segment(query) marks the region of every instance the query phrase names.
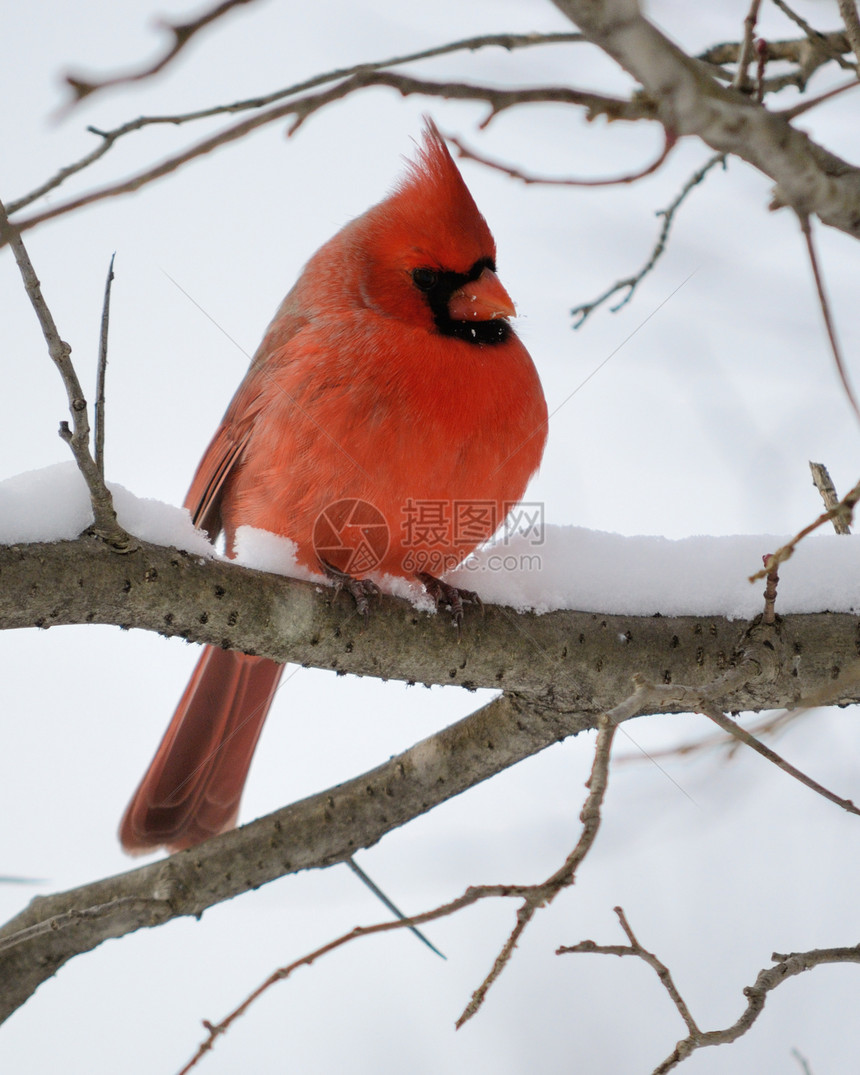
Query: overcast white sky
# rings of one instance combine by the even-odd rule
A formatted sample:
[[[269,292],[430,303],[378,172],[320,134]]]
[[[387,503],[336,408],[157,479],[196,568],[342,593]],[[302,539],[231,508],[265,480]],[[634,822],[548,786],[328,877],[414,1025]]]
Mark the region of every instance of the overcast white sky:
[[[484,906],[427,930],[449,957],[443,964],[405,934],[355,944],[276,988],[204,1060],[200,1072],[399,1073],[646,1073],[669,1052],[684,1027],[646,968],[624,961],[554,956],[558,944],[622,941],[612,909],[621,903],[642,942],[667,961],[703,1028],[724,1026],[742,1011],[742,991],[774,952],[850,943],[856,938],[857,824],[753,756],[725,765],[713,757],[618,767],[611,784],[601,839],[575,886],[534,922],[482,1013],[459,1033],[452,1025],[513,925],[512,906]],[[498,241],[500,275],[522,314],[518,325],[542,376],[553,417],[545,462],[528,495],[544,503],[547,521],[631,535],[791,534],[820,511],[806,461],[826,462],[841,492],[857,481],[858,432],[831,364],[797,225],[788,212],[768,213],[769,183],[739,162],[710,177],[680,213],[667,255],[622,313],[599,312],[574,334],[568,312],[647,259],[665,207],[709,153],[694,142],[682,144],[660,172],[629,188],[564,190],[517,185],[470,163],[462,170]],[[107,474],[139,495],[180,504],[196,464],[274,310],[309,255],[346,221],[386,194],[429,110],[442,128],[537,172],[598,176],[628,173],[653,159],[663,142],[658,128],[592,123],[559,106],[514,110],[478,135],[482,107],[410,100],[376,89],[317,115],[289,142],[273,127],[142,192],[42,227],[27,239],[46,296],[87,385],[92,383],[103,284],[110,254],[117,251],[108,388]],[[151,17],[186,11],[166,1],[35,3],[4,12],[5,61],[0,68],[0,196],[11,201],[93,146],[87,124],[105,129],[138,115],[181,111],[273,90],[315,73],[488,31],[568,29],[551,4],[441,0],[433,5],[257,2],[198,40],[174,70],[149,83],[100,97],[58,123],[62,71],[121,69],[157,52]],[[0,637],[2,873],[45,878],[44,887],[0,887],[3,920],[30,897],[128,869],[114,836],[119,817],[162,732],[196,657],[187,644],[109,628],[69,628]],[[0,1030],[0,1069],[22,1075],[175,1072],[201,1040],[200,1019],[218,1019],[274,968],[343,930],[386,914],[344,867],[286,879],[203,917],[109,943],[67,966]],[[557,866],[575,839],[591,744],[585,738],[552,748],[388,837],[358,860],[410,912],[428,908],[477,882],[538,880]],[[364,681],[299,669],[279,691],[244,798],[246,820],[366,769],[475,708],[483,696]],[[856,969],[826,968],[775,992],[755,1030],[734,1047],[697,1054],[685,1072],[800,1072],[795,1046],[817,1075],[855,1072],[860,1039],[845,1013],[858,995]],[[5,417],[0,426],[0,479],[67,458],[55,429],[67,406],[8,255],[0,256]],[[628,81],[588,47],[570,47],[510,56],[499,51],[421,65],[428,75],[625,89]],[[783,736],[777,747],[839,793],[857,799],[860,745],[855,712],[818,712]],[[848,364],[858,384],[857,243],[822,230],[818,243]],[[666,1],[650,5],[654,18],[687,49],[737,37],[747,4],[691,5]],[[121,176],[179,146],[189,134],[167,128],[129,138],[71,192]],[[845,97],[800,123],[837,154],[856,157],[856,104]],[[627,734],[649,752],[705,729],[699,719],[673,717],[628,725]],[[822,29],[836,27],[835,3],[798,5]],[[793,36],[782,15],[763,4],[768,36]],[[618,753],[638,753],[622,736]]]

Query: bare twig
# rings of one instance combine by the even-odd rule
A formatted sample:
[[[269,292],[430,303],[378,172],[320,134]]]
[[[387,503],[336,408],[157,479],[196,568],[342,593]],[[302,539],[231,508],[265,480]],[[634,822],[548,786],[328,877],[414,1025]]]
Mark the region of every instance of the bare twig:
[[[810,461],[809,464],[814,483],[820,494],[828,511],[837,508],[840,503],[833,483],[826,466],[823,464]],[[836,512],[832,517],[832,523],[837,534],[847,535],[851,533],[851,529],[842,513]]]
[[[795,65],[794,70],[762,79],[761,90],[763,96],[793,87],[803,91],[814,73],[839,55],[849,51],[851,45],[843,31],[820,34],[821,43],[812,42],[807,38],[760,42],[759,62],[781,61]],[[701,61],[712,65],[714,76],[732,83],[738,74],[733,75],[721,65],[739,63],[743,43],[726,42],[711,47],[696,57]]]
[[[854,0],[838,0],[839,9],[845,26],[847,36],[850,42],[855,58],[855,70],[860,62],[860,18]]]
[[[621,945],[598,945],[591,941],[584,941],[572,946],[561,946],[556,951],[556,955],[581,953],[615,955],[620,957],[635,956],[641,959],[654,969],[680,1014],[690,1034],[698,1037],[701,1033],[687,1005],[676,986],[668,969],[655,954],[642,947],[632,930],[621,906],[616,906],[614,910],[624,931],[630,942],[629,946]]]
[[[580,815],[583,826],[579,840],[560,868],[544,882],[536,885],[494,885],[472,886],[460,897],[433,910],[410,917],[364,927],[357,927],[274,972],[219,1023],[203,1022],[208,1035],[191,1059],[178,1074],[186,1075],[213,1046],[216,1040],[265,992],[278,982],[286,979],[300,966],[308,966],[324,955],[358,938],[403,928],[411,928],[446,917],[487,898],[520,898],[524,901],[517,914],[517,921],[511,936],[503,947],[490,972],[475,992],[456,1024],[458,1028],[478,1011],[490,987],[509,961],[517,940],[537,910],[551,902],[558,892],[572,884],[578,867],[592,846],[600,824],[600,811],[607,784],[610,753],[617,722],[607,714],[600,720],[592,770],[587,785],[589,791]]]
[[[216,6],[195,19],[185,23],[169,23],[160,19],[160,26],[172,35],[173,40],[160,59],[136,72],[118,75],[100,80],[89,80],[80,76],[68,75],[65,80],[74,95],[73,105],[94,93],[103,89],[147,79],[164,69],[190,41],[195,34],[224,15],[234,7],[251,2],[253,0],[222,0]]]
[[[666,129],[663,149],[658,157],[649,165],[639,171],[618,177],[602,179],[591,179],[538,176],[491,159],[477,153],[466,145],[463,141],[452,135],[445,134],[446,140],[456,146],[460,157],[471,160],[498,171],[525,184],[583,187],[598,187],[631,184],[655,172],[664,162],[678,139]]]
[[[105,474],[104,461],[105,413],[105,386],[108,346],[109,318],[111,289],[114,276],[113,269],[115,254],[111,258],[105,288],[100,333],[98,366],[97,371],[96,396],[94,411],[95,433],[94,437],[95,451],[95,462],[100,476],[103,480]]]
[[[202,1021],[208,1035],[178,1075],[185,1075],[194,1068],[203,1056],[212,1049],[218,1037],[222,1035],[266,992],[274,985],[289,978],[299,967],[310,966],[320,958],[357,939],[425,924],[453,914],[485,898],[518,897],[522,895],[522,886],[472,886],[460,897],[431,911],[406,918],[392,920],[368,926],[359,926],[308,953],[295,961],[276,970],[257,987],[235,1008],[217,1024],[207,1020]]]
[[[90,431],[86,401],[78,378],[70,359],[71,346],[60,337],[52,315],[42,294],[39,281],[17,228],[10,221],[0,201],[0,240],[11,246],[26,291],[37,317],[51,357],[59,371],[66,389],[72,420],[72,429],[66,421],[60,423],[60,436],[69,444],[76,462],[87,484],[94,515],[92,530],[118,551],[128,551],[133,545],[132,539],[117,523],[111,495],[91,454],[89,444]]]
[[[856,78],[849,82],[836,87],[813,98],[805,100],[789,108],[777,111],[775,114],[787,120],[792,120],[810,111],[825,102],[850,90],[856,89],[860,83]],[[782,204],[778,199],[774,199],[770,208],[778,208]]]
[[[574,329],[578,329],[596,309],[621,291],[627,291],[615,305],[610,307],[610,311],[614,313],[618,311],[630,301],[636,289],[641,282],[652,270],[664,252],[675,215],[681,205],[694,188],[702,182],[713,168],[721,163],[725,167],[727,156],[721,153],[713,156],[690,178],[670,205],[665,209],[657,211],[656,215],[664,219],[656,242],[649,258],[635,275],[618,281],[597,298],[588,303],[579,305],[571,310],[571,316],[575,318]]]
[[[765,76],[767,64],[767,44],[764,39],[760,38],[755,41],[755,49],[757,58],[755,88],[755,98],[759,105],[763,103],[766,90],[766,85]]]
[[[750,677],[761,674],[759,657],[768,659],[760,645],[741,655],[738,662],[708,688],[698,689],[679,684],[668,686],[653,684],[640,675],[633,676],[638,691],[631,698],[638,708],[633,711],[645,711],[671,700],[680,701],[691,711],[702,713],[726,732],[760,754],[787,774],[828,800],[850,813],[860,816],[860,811],[851,800],[841,798],[818,783],[762,743],[735,721],[727,717],[723,711],[713,700],[716,694],[726,698],[736,687],[741,687]]]
[[[505,110],[522,104],[555,102],[585,107],[592,116],[601,114],[616,119],[655,119],[656,106],[643,96],[631,101],[559,86],[526,87],[509,89],[458,82],[436,82],[387,71],[367,71],[361,70],[322,92],[304,95],[255,115],[220,131],[128,179],[73,198],[15,223],[21,233],[37,225],[105,199],[136,191],[150,183],[173,173],[189,162],[250,134],[254,131],[292,115],[293,121],[288,133],[293,134],[309,117],[330,104],[367,88],[381,86],[392,88],[404,96],[421,95],[446,99],[483,102],[489,105],[490,111],[484,125],[494,116]]]
[[[746,1009],[734,1024],[721,1030],[701,1031],[676,986],[667,967],[652,953],[642,947],[631,930],[621,909],[616,906],[615,911],[629,940],[630,945],[600,945],[587,941],[557,949],[557,954],[599,954],[637,957],[654,969],[687,1027],[688,1035],[679,1041],[670,1055],[654,1069],[653,1075],[664,1075],[700,1048],[731,1043],[746,1033],[755,1022],[763,1009],[767,994],[789,978],[823,965],[843,963],[860,963],[860,946],[824,949],[789,954],[773,953],[771,958],[776,964],[760,971],[753,985],[745,987],[743,992],[747,1002]]]
[[[462,51],[476,51],[488,47],[500,47],[509,51],[547,44],[576,43],[584,41],[581,34],[573,32],[550,34],[496,34],[476,36],[402,55],[332,70],[264,95],[184,113],[156,116],[142,116],[105,132],[92,126],[86,129],[103,139],[98,147],[75,162],[63,168],[33,191],[8,203],[7,210],[11,216],[61,185],[66,179],[90,166],[107,153],[118,140],[146,127],[164,125],[175,127],[219,116],[259,110],[316,88],[357,75]]]
[[[750,725],[747,730],[756,740],[766,735],[774,735],[815,708],[831,705],[843,694],[847,686],[860,684],[860,663],[856,663],[846,671],[840,671],[838,688],[834,683],[825,685],[805,696],[790,707],[769,713],[761,720]],[[706,736],[662,750],[652,750],[648,756],[640,753],[620,756],[615,759],[616,764],[683,756],[706,750],[726,748],[729,756],[734,756],[741,743],[740,738],[731,733]],[[648,693],[642,692],[643,708],[647,710]]]
[[[856,417],[860,422],[860,409],[849,382],[838,341],[816,253],[809,217],[806,213],[797,213],[805,239],[820,306],[833,356],[843,388]]]
[[[833,36],[819,32],[782,0],[772,0],[775,6],[779,8],[787,17],[802,29],[811,43],[816,47],[822,50],[841,67],[846,70],[853,70],[855,65],[844,59],[839,48],[833,46],[832,41]]]
[[[824,513],[800,531],[787,543],[770,556],[763,569],[749,577],[749,581],[753,582],[766,576],[768,572],[791,557],[797,545],[812,532],[821,526],[839,516],[849,525],[853,517],[853,511],[860,498],[860,481],[835,506]]]
[[[751,0],[750,7],[744,21],[744,33],[738,56],[736,72],[732,82],[732,87],[743,92],[747,90],[748,84],[747,69],[752,59],[755,32],[761,0]]]
[[[97,81],[90,81],[77,76],[67,76],[66,81],[75,95],[75,103],[101,89],[148,78],[162,70],[188,42],[193,35],[238,5],[248,3],[253,0],[224,0],[213,9],[197,19],[185,24],[169,24],[162,21],[161,25],[174,35],[174,43],[156,63],[138,72]],[[552,34],[504,34],[482,35],[454,43],[425,50],[406,56],[367,65],[357,65],[350,70],[358,70],[364,67],[380,67],[433,57],[451,51],[466,49],[472,50],[490,45],[500,45],[510,50],[519,47],[550,42],[563,43],[584,41],[583,35],[571,32]],[[343,70],[329,77],[340,77],[351,72]]]
[[[784,772],[815,792],[851,814],[860,816],[860,811],[851,800],[841,798],[828,790],[798,769],[757,739],[739,724],[725,715],[718,707],[702,698],[702,703],[696,706],[697,711],[702,713],[724,730],[757,752]]]
[[[766,588],[763,595],[765,603],[762,621],[765,625],[773,625],[775,621],[775,602],[777,594],[777,588],[779,579],[776,566],[766,575]],[[770,554],[766,554],[762,559],[766,565],[770,558]]]
[[[593,845],[600,824],[601,808],[608,781],[608,770],[612,744],[618,721],[609,713],[600,718],[592,768],[586,787],[590,790],[579,816],[583,826],[579,840],[559,870],[542,884],[531,887],[518,911],[515,927],[496,959],[489,973],[473,995],[455,1024],[458,1029],[477,1013],[486,997],[488,991],[509,961],[522,933],[538,909],[551,903],[559,892],[573,884],[577,869]]]

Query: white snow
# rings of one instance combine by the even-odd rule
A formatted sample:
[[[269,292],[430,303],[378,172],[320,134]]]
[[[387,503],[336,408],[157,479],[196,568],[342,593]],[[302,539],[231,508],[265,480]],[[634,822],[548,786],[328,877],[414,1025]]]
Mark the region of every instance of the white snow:
[[[449,577],[463,587],[477,590],[485,601],[541,611],[562,608],[636,615],[713,615],[749,619],[762,611],[765,580],[747,581],[762,565],[762,556],[773,553],[789,539],[788,535],[691,536],[677,541],[658,536],[631,537],[570,526],[547,526],[540,546],[521,536],[484,548]],[[813,534],[799,545],[791,559],[779,568],[777,612],[857,611],[860,607],[860,535]]]
[[[487,602],[540,611],[562,608],[636,615],[719,615],[747,619],[761,611],[764,581],[749,584],[748,577],[760,568],[763,556],[773,552],[787,540],[785,535],[698,536],[675,540],[654,536],[631,537],[568,526],[546,525],[540,534],[513,535],[481,549],[448,578],[463,588],[474,590]],[[25,473],[0,482],[0,544],[74,539],[92,520],[86,486],[74,463],[68,462]],[[831,611],[856,612],[860,606],[860,535],[814,534],[800,544],[791,560],[781,566],[777,608],[780,613]],[[218,556],[204,534],[194,528],[187,510],[150,499],[137,498],[120,484],[110,483],[119,521],[130,533],[153,543],[171,545],[203,556]],[[295,563],[295,545],[288,539],[249,527],[240,527],[236,537],[237,561],[254,568],[316,581],[326,580]],[[384,589],[426,607],[428,601],[418,585],[396,578],[375,579]]]
[[[0,544],[12,544],[72,540],[94,521],[86,484],[75,463],[70,461],[23,473],[0,482]],[[210,558],[216,551],[202,532],[194,528],[188,511],[153,499],[139,498],[117,483],[106,482],[113,495],[118,522],[130,533],[148,542],[172,546]]]

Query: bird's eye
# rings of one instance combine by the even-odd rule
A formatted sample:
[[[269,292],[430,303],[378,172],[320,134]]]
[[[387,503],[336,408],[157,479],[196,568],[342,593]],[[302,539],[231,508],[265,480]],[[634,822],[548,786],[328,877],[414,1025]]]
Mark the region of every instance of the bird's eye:
[[[412,278],[415,285],[418,289],[426,292],[432,290],[438,281],[438,274],[435,270],[428,268],[418,268],[412,271]]]

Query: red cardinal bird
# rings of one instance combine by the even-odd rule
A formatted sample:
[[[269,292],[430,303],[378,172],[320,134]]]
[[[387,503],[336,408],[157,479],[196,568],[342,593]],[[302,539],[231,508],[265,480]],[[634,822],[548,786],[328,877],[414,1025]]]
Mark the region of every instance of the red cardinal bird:
[[[437,130],[429,123],[417,159],[391,195],[343,228],[313,256],[280,307],[199,466],[184,505],[213,540],[222,530],[231,556],[237,527],[247,524],[294,540],[299,563],[320,570],[320,523],[343,521],[343,500],[371,514],[376,539],[387,530],[388,543],[373,540],[378,572],[421,579],[438,595],[433,576],[457,564],[496,530],[540,464],[546,437],[547,407],[533,362],[508,322],[515,308],[495,272],[495,243]],[[186,848],[235,825],[248,768],[283,667],[270,660],[206,646],[152,762],[124,815],[119,833],[125,850],[139,853],[163,845],[172,850]],[[322,566],[349,570],[348,563]]]

